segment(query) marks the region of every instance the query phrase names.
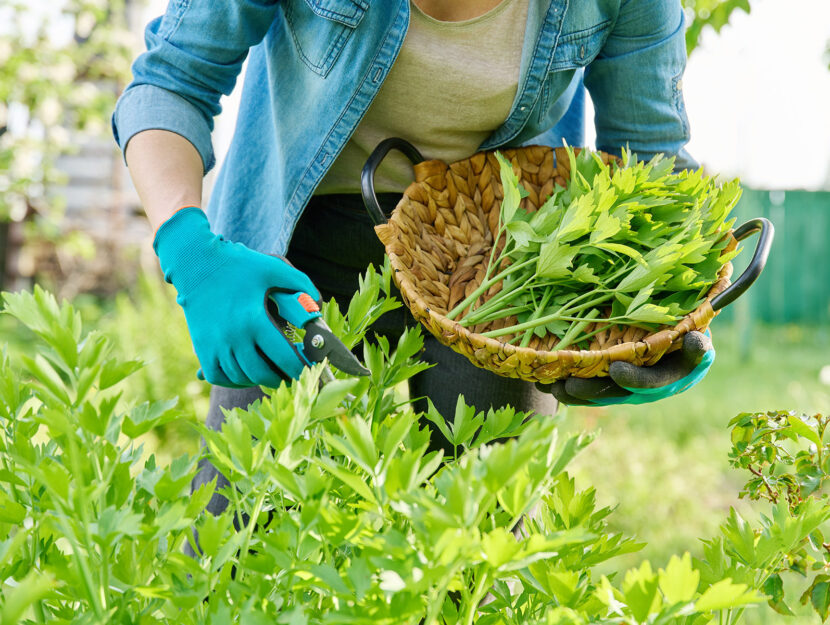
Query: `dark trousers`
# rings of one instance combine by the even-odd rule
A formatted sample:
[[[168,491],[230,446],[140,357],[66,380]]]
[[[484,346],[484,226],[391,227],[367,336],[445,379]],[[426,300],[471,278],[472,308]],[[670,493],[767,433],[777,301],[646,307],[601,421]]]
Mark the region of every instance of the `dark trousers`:
[[[296,267],[307,274],[320,291],[325,301],[335,298],[342,310],[346,310],[351,297],[358,287],[358,277],[371,263],[377,267],[383,264],[385,250],[374,233],[372,224],[358,195],[314,196],[296,227],[287,256]],[[473,365],[464,357],[439,343],[428,331],[424,330],[425,341],[422,360],[436,365],[409,380],[410,397],[421,398],[414,402],[415,411],[426,411],[426,397],[431,400],[440,414],[449,420],[453,418],[458,396],[463,395],[467,404],[475,406],[478,411],[510,405],[521,411],[552,415],[556,410],[556,400],[550,395],[538,391],[532,383],[501,377]],[[213,386],[206,425],[218,431],[224,420],[223,408],[245,407],[263,395],[261,388],[235,389]],[[416,323],[407,309],[402,307],[385,315],[369,331],[388,337],[393,346],[405,327]],[[217,489],[229,484],[208,461],[203,461],[193,485],[194,489],[218,476]],[[213,514],[220,514],[227,506],[227,498],[215,493],[207,508]],[[390,194],[380,197],[381,204],[388,213],[400,197]],[[439,432],[434,432],[433,447],[449,449],[449,444]]]

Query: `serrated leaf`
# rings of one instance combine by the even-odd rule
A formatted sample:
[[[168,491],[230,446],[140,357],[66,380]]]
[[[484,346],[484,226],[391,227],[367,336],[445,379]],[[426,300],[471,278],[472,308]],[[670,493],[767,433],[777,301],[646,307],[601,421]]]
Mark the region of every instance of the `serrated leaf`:
[[[531,246],[531,244],[540,242],[545,239],[537,234],[529,223],[523,221],[516,220],[509,222],[506,226],[506,230],[512,238],[515,243],[517,249],[523,250]]]
[[[537,271],[538,276],[544,278],[557,279],[567,277],[570,272],[570,268],[574,258],[579,251],[578,247],[560,244],[556,240],[542,245],[540,249]]]
[[[682,557],[672,556],[665,570],[659,570],[659,586],[667,602],[671,604],[690,601],[696,594],[700,578],[700,573],[693,569],[690,553],[686,552]]]
[[[627,317],[634,320],[649,323],[670,324],[678,320],[677,318],[669,313],[668,307],[662,306],[658,306],[651,304],[645,304],[626,314]]]
[[[599,280],[594,271],[589,265],[581,265],[576,267],[572,273],[572,277],[579,282],[595,284],[599,284]]]
[[[595,206],[594,207],[593,198],[589,195],[583,195],[572,201],[566,210],[561,223],[556,233],[556,239],[561,243],[572,241],[587,234],[591,231]]]
[[[110,359],[105,362],[101,368],[98,387],[101,390],[109,388],[141,369],[145,364],[139,360],[121,361],[114,359]]]
[[[749,589],[745,584],[736,584],[730,579],[725,579],[717,582],[708,588],[695,603],[695,609],[700,612],[713,612],[755,603],[763,602],[763,597],[753,589]]]
[[[623,588],[625,601],[638,623],[644,623],[650,614],[658,608],[660,600],[658,593],[658,577],[653,573],[649,562],[645,561],[639,569],[633,569],[626,572]]]
[[[122,425],[122,430],[124,434],[131,438],[136,438],[148,432],[152,429],[158,426],[173,420],[177,416],[174,409],[178,402],[177,397],[173,399],[164,401],[145,402],[129,411],[125,416]]]

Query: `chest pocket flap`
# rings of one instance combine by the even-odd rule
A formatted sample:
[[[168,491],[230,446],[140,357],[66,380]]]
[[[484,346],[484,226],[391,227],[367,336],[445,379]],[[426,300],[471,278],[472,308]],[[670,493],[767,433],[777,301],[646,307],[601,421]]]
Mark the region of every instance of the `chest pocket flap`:
[[[574,69],[588,65],[599,53],[609,33],[612,24],[611,20],[606,20],[589,27],[569,32],[563,32],[559,38],[550,70]]]
[[[347,42],[362,19],[368,7],[368,0],[287,0],[279,4],[283,9],[287,25],[299,57],[311,70],[323,76],[328,74]]]
[[[339,22],[351,28],[356,28],[368,7],[368,2],[365,0],[304,0],[315,14],[333,21]]]

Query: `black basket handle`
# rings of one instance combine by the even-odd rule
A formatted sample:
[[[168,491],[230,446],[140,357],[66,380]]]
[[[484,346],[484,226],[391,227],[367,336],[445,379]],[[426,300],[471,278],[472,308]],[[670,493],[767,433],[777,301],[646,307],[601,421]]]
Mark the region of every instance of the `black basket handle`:
[[[367,160],[362,170],[361,177],[361,190],[364,204],[375,226],[384,224],[388,221],[379,204],[374,187],[374,176],[378,167],[390,150],[395,149],[401,152],[415,165],[425,160],[419,151],[409,142],[401,138],[393,137],[384,140],[376,147]]]
[[[771,222],[764,218],[755,218],[746,222],[734,230],[733,235],[736,240],[740,241],[757,232],[761,233],[753,256],[748,266],[740,276],[726,289],[711,300],[712,309],[716,311],[730,304],[744,293],[760,275],[766,263],[774,235],[774,228]]]

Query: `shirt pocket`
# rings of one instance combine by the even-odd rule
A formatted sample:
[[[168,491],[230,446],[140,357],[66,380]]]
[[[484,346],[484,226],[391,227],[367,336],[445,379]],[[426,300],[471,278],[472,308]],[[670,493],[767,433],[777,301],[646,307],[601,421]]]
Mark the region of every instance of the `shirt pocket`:
[[[555,50],[550,68],[551,71],[574,69],[587,66],[599,53],[610,31],[612,20],[606,20],[590,27],[561,34]]]
[[[366,12],[368,5],[367,0],[289,0],[281,3],[286,23],[298,54],[304,64],[317,74],[326,77]]]

